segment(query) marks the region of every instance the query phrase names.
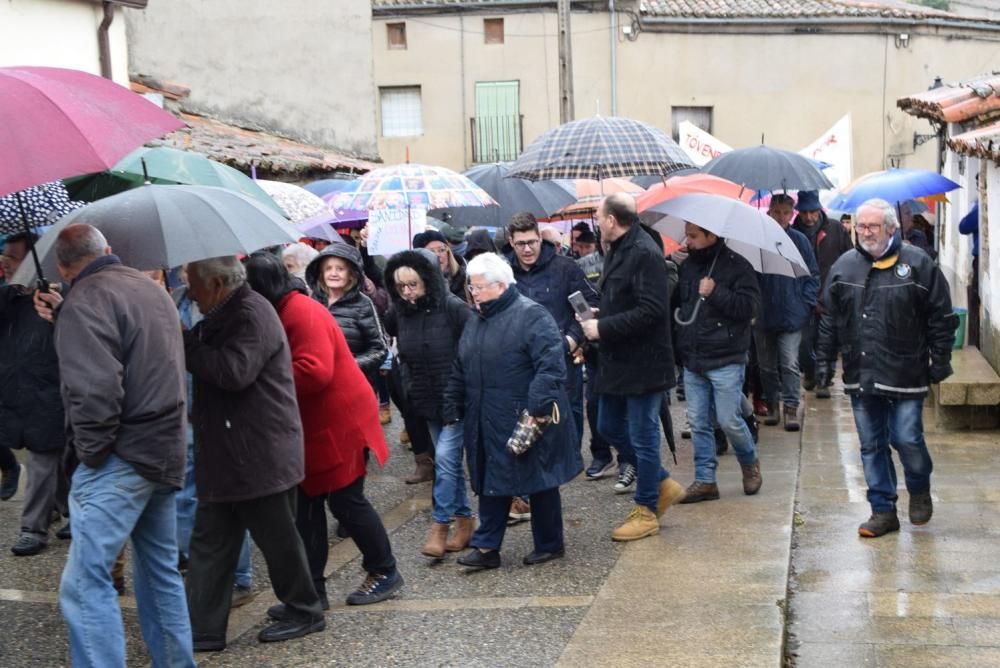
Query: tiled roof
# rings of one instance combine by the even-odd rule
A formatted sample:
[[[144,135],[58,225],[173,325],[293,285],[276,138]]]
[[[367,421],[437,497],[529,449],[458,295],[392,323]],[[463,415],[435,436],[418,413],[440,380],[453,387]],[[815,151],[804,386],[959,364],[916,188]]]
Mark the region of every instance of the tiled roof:
[[[853,0],[640,0],[640,10],[646,15],[660,17],[693,18],[774,18],[797,19],[838,18],[887,18],[920,19],[935,17],[958,19],[957,15],[900,1],[884,0],[880,2]]]
[[[960,123],[972,120],[987,121],[1000,116],[1000,74],[994,73],[962,81],[902,98],[897,101],[897,106],[910,115],[944,123]]]
[[[951,137],[948,141],[948,146],[957,153],[972,156],[1000,161],[1000,122],[978,128],[978,129]]]

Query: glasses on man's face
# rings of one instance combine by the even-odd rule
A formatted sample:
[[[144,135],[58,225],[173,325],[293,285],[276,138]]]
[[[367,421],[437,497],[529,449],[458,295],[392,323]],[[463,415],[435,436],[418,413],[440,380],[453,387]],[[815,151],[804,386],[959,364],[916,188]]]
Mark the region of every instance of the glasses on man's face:
[[[474,295],[479,293],[491,286],[497,284],[494,282],[484,284],[480,285],[472,284],[471,283],[467,285],[467,289],[469,293]]]
[[[529,240],[513,242],[514,247],[522,250],[533,247],[538,245],[542,241],[539,239],[532,239],[534,240]]]
[[[862,224],[858,223],[855,226],[858,232],[870,234],[876,233],[882,227],[881,223],[866,224]]]
[[[420,283],[416,282],[399,282],[397,284],[399,291],[408,290],[416,290],[420,287]]]

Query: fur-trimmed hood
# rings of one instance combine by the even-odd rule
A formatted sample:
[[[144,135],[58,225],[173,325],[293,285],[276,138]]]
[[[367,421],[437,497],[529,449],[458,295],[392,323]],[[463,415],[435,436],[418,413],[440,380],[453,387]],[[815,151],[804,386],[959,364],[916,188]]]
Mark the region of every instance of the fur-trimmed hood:
[[[392,256],[387,262],[384,273],[386,288],[395,307],[403,312],[417,308],[433,308],[441,305],[449,292],[435,254],[424,249],[402,251]],[[425,285],[425,295],[419,299],[415,305],[403,299],[396,286],[395,279],[395,271],[402,267],[408,267],[414,270],[423,281]]]

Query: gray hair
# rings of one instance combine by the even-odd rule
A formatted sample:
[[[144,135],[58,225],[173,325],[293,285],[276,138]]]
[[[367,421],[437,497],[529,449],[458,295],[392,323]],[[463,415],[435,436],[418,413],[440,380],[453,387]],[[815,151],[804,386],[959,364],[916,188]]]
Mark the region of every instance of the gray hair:
[[[96,228],[90,225],[81,223],[68,226],[59,233],[55,244],[56,260],[63,267],[73,267],[85,261],[89,262],[104,254],[108,246],[105,236]]]
[[[466,273],[469,278],[476,276],[482,276],[487,282],[503,284],[507,287],[516,283],[511,266],[505,259],[494,253],[482,253],[471,260],[467,266]]]
[[[887,231],[891,233],[895,231],[899,224],[895,206],[885,200],[877,198],[873,198],[866,201],[857,208],[856,215],[863,208],[870,208],[881,212],[883,216],[883,224]]]
[[[188,267],[195,267],[199,276],[203,281],[215,278],[220,279],[224,287],[231,290],[240,287],[246,280],[246,273],[243,265],[236,256],[221,256],[190,263]]]
[[[295,268],[292,273],[301,278],[307,266],[319,253],[315,248],[304,243],[299,242],[291,244],[284,248],[281,254],[282,259],[286,258],[290,258],[294,261]]]

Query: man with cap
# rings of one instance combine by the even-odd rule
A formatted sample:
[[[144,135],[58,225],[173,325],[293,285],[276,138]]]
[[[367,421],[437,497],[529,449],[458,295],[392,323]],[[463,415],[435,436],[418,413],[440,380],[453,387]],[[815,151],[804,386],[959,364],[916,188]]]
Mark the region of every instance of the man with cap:
[[[850,235],[839,222],[828,218],[821,205],[817,191],[798,191],[796,207],[798,214],[792,228],[806,236],[814,250],[820,274],[820,295],[825,288],[828,272],[839,257],[853,247]],[[802,337],[799,349],[799,364],[804,377],[804,386],[807,391],[816,390],[816,397],[823,399],[830,397],[830,388],[816,383],[815,368],[815,350],[822,305],[817,305],[802,332]]]

